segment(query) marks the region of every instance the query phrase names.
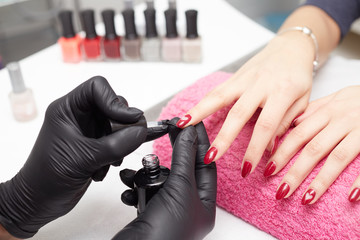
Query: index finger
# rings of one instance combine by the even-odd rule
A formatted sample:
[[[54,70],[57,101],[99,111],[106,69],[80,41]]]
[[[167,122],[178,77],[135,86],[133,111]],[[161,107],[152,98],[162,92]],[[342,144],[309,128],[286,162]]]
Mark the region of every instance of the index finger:
[[[132,123],[136,122],[143,116],[143,112],[139,109],[127,106],[127,102],[123,97],[119,98],[111,87],[107,80],[103,77],[99,76],[96,76],[91,78],[73,90],[69,95],[71,102],[75,106],[81,111],[89,111],[94,109],[95,107],[108,118],[114,120],[124,123]]]
[[[192,108],[176,123],[179,128],[184,128],[190,125],[195,125],[210,115],[226,106],[230,105],[235,99],[237,94],[233,91],[235,87],[228,87],[228,80],[217,87],[211,91],[202,99],[201,99],[199,103]]]

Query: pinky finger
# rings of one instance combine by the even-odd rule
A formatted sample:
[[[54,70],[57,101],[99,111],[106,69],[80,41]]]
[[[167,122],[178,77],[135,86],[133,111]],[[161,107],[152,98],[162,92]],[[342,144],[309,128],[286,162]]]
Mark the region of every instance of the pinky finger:
[[[355,181],[353,185],[350,190],[348,200],[351,202],[355,202],[360,200],[360,174]]]

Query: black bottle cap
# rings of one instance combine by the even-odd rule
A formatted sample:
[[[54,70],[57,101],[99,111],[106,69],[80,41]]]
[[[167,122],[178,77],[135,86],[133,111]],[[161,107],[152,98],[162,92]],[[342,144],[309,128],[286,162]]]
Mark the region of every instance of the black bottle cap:
[[[117,38],[117,36],[115,28],[114,18],[115,14],[114,10],[105,10],[103,11],[102,12],[102,16],[105,27],[105,38],[108,39],[113,39]]]
[[[136,30],[135,21],[134,10],[132,9],[127,9],[122,12],[122,14],[124,19],[125,29],[125,38],[128,39],[137,39],[138,37],[137,31]]]
[[[166,37],[169,38],[174,38],[178,37],[178,35],[176,23],[176,10],[174,9],[169,9],[165,11],[166,29]]]
[[[146,37],[149,38],[153,38],[158,36],[158,35],[156,27],[156,10],[152,8],[149,8],[144,11],[146,27]]]
[[[186,38],[194,39],[192,38],[198,38],[197,23],[197,16],[198,12],[195,10],[188,10],[185,12],[186,18],[187,33]]]
[[[86,38],[88,39],[92,39],[97,37],[97,34],[95,28],[94,11],[89,9],[90,10],[87,10],[81,11],[81,16],[83,28],[86,34]]]
[[[63,33],[63,37],[67,38],[71,38],[75,36],[75,32],[74,30],[72,18],[72,11],[68,10],[64,10],[59,13],[59,17],[62,27]]]

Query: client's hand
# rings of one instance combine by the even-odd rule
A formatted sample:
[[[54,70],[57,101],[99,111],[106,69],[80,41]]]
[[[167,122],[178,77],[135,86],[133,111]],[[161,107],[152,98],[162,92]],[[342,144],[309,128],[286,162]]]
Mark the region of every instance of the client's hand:
[[[144,212],[117,234],[113,239],[129,239],[164,240],[170,239],[175,240],[201,239],[213,229],[215,221],[216,199],[216,188],[217,184],[215,163],[208,165],[203,164],[203,159],[209,146],[209,140],[204,125],[199,122],[195,127],[191,126],[182,130],[172,126],[169,127],[170,133],[169,133],[173,148],[171,172],[163,187],[159,191],[148,203]],[[127,169],[121,172],[122,181],[128,186],[133,188],[133,179],[135,172]],[[131,191],[126,191],[122,198],[125,203],[129,205],[136,205],[136,197],[132,196]],[[172,122],[176,123],[178,119],[173,119]]]
[[[295,122],[296,126],[289,134],[273,156],[269,161],[268,166],[273,166],[272,175],[277,173],[288,163],[289,159],[305,146],[299,157],[280,183],[276,196],[277,199],[286,198],[290,196],[319,162],[324,157],[328,156],[321,170],[305,192],[302,199],[302,204],[311,204],[316,202],[324,193],[342,172],[354,159],[360,153],[360,86],[352,86],[310,103],[304,114],[299,117]],[[349,193],[349,201],[353,202],[358,200],[360,195],[360,177],[358,177],[351,188]]]
[[[289,127],[293,119],[298,115],[303,112],[308,104],[312,83],[312,76],[314,53],[314,46],[310,39],[302,33],[294,31],[285,33],[276,37],[259,53],[238,70],[232,77],[209,93],[178,122],[178,126],[182,128],[190,125],[194,125],[215,112],[229,105],[234,103],[221,129],[212,144],[204,160],[206,164],[217,160],[225,153],[246,123],[252,116],[258,108],[263,108],[257,121],[248,147],[242,163],[242,176],[245,177],[253,171],[259,162],[264,151],[274,152],[279,136],[283,135]]]
[[[129,108],[125,99],[116,95],[106,80],[100,76],[92,78],[79,86],[68,94],[52,103],[47,109],[44,122],[36,142],[28,159],[23,167],[15,177],[9,181],[0,184],[0,224],[12,235],[19,238],[28,238],[32,236],[43,226],[49,222],[69,212],[79,201],[87,189],[92,180],[102,180],[105,176],[110,164],[119,165],[124,157],[136,149],[145,140],[147,132],[146,126],[130,127],[109,135],[109,119],[123,123],[135,123],[143,116],[143,112],[135,108]]]

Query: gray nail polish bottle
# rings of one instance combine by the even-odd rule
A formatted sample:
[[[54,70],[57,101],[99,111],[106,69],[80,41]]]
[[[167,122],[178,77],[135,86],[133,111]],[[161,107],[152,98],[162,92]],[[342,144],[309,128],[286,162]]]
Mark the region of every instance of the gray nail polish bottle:
[[[125,29],[125,36],[123,40],[122,49],[122,55],[125,61],[137,61],[141,59],[140,54],[141,40],[138,35],[136,30],[135,21],[134,10],[132,9],[127,9],[122,12],[122,14],[124,19]]]
[[[197,18],[198,12],[195,10],[187,10],[185,13],[186,17],[186,21],[187,31],[186,38],[182,40],[182,45],[183,61],[192,63],[197,62],[201,62],[202,58],[202,43],[201,38],[198,34],[197,27]]]

